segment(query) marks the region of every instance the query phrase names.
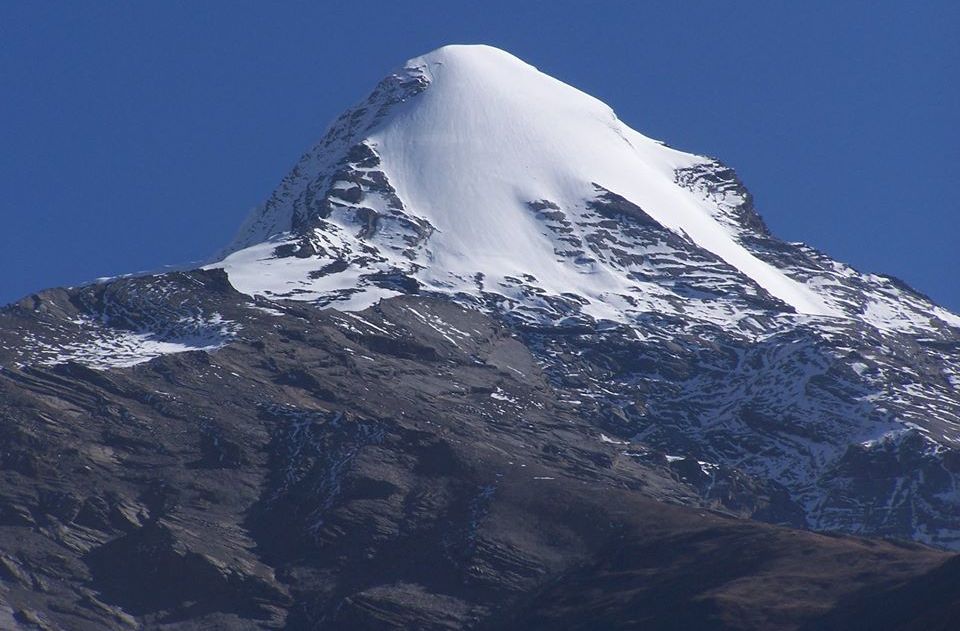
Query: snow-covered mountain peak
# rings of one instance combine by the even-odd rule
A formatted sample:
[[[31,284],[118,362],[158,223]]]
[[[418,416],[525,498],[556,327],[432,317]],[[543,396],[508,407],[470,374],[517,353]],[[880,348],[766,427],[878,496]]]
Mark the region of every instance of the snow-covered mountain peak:
[[[427,77],[433,98],[445,100],[449,116],[467,119],[479,117],[496,118],[508,112],[525,116],[538,111],[565,110],[573,117],[592,116],[604,121],[615,122],[617,117],[607,104],[539,70],[534,66],[503,50],[487,45],[448,45],[407,61],[403,67],[405,72],[422,73]],[[545,103],[542,98],[548,95],[557,100]]]
[[[238,289],[251,294],[335,303],[341,308],[360,308],[401,291],[437,292],[484,304],[528,320],[556,320],[574,315],[629,323],[650,314],[689,316],[727,327],[757,313],[865,319],[876,325],[895,327],[923,325],[934,316],[926,306],[904,308],[900,295],[890,287],[879,301],[852,295],[846,283],[858,274],[810,249],[774,240],[753,208],[750,196],[730,170],[712,159],[675,150],[630,128],[605,104],[493,46],[453,45],[413,59],[379,83],[367,99],[338,118],[317,145],[306,154],[265,205],[253,213],[220,263]],[[879,290],[887,281],[874,276]]]
[[[435,370],[448,370],[447,350],[471,359],[443,382],[477,397],[465,410],[486,420],[476,401],[518,402],[495,388],[487,397],[467,386],[467,373],[541,375],[583,419],[623,449],[619,463],[658,450],[708,497],[730,499],[747,513],[818,529],[900,536],[960,550],[960,319],[893,278],[859,272],[803,244],[782,242],[769,232],[735,173],[717,161],[672,149],[629,128],[608,106],[502,51],[483,46],[453,46],[413,59],[381,81],[366,99],[340,116],[244,225],[236,240],[208,269],[124,279],[30,297],[0,313],[0,366],[28,372],[36,365],[132,366],[173,352],[198,351],[142,370],[168,382],[179,365],[212,384],[232,359],[269,348],[305,369],[294,374],[263,355],[247,367],[282,388],[302,389],[323,404],[344,399],[312,375],[363,380],[366,361],[384,376],[377,352],[416,362],[415,390],[430,415],[443,416],[448,394],[429,394]],[[510,335],[529,349],[537,370],[476,358],[477,310],[495,316],[497,336]],[[336,308],[321,317],[291,299]],[[398,294],[421,294],[381,303],[363,314],[351,313]],[[314,355],[315,343],[329,333],[324,351]],[[324,326],[325,332],[307,336],[302,327]],[[390,312],[406,323],[394,330]],[[48,387],[26,372],[23,381]],[[526,425],[526,412],[510,416]],[[221,358],[205,354],[224,346]]]

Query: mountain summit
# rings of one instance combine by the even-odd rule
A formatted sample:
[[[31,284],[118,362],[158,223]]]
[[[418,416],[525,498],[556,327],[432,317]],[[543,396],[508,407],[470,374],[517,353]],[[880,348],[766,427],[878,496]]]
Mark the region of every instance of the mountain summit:
[[[502,296],[515,314],[533,320],[575,314],[626,322],[651,312],[696,315],[721,324],[750,315],[752,303],[768,301],[783,313],[864,319],[886,328],[900,328],[935,317],[957,324],[960,320],[939,309],[912,308],[882,289],[869,301],[851,301],[845,286],[854,272],[815,261],[817,254],[800,249],[788,261],[772,257],[768,244],[754,241],[770,238],[746,191],[730,170],[707,158],[674,150],[629,128],[604,104],[494,47],[451,45],[414,59],[383,80],[366,100],[340,117],[316,146],[306,154],[266,204],[251,214],[222,263],[235,286],[246,293],[327,302],[342,308],[361,308],[408,287],[484,300],[490,295]],[[625,219],[649,224],[641,235],[617,228]],[[667,251],[694,263],[680,267]],[[871,280],[880,290],[884,280]]]
[[[960,319],[894,278],[860,272],[804,244],[783,242],[768,230],[736,173],[716,160],[674,150],[627,127],[606,105],[494,47],[448,46],[407,62],[333,123],[215,261],[201,269],[109,280],[84,287],[46,290],[0,310],[0,579],[0,627],[50,618],[64,628],[512,629],[597,628],[651,628],[953,628],[960,543]]]

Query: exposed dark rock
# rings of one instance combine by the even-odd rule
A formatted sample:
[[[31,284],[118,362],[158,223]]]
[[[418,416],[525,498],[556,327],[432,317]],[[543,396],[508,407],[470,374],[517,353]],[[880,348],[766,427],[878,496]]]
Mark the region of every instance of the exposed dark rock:
[[[685,342],[670,350],[675,366],[608,337],[596,347],[583,343],[589,327],[514,331],[478,312],[428,297],[396,297],[355,316],[270,302],[284,317],[252,308],[247,297],[225,290],[203,275],[164,280],[174,301],[182,282],[195,286],[190,299],[242,324],[242,336],[220,349],[163,356],[131,368],[92,370],[76,363],[0,370],[0,406],[4,485],[0,489],[0,574],[9,590],[0,597],[27,628],[301,629],[646,628],[792,629],[846,616],[869,606],[862,594],[885,589],[905,603],[922,596],[932,611],[949,611],[950,574],[936,569],[951,557],[933,549],[791,530],[754,520],[802,525],[802,515],[783,489],[731,467],[699,462],[694,456],[665,456],[656,443],[635,439],[640,402],[618,404],[613,400],[595,406],[579,393],[601,378],[609,380],[624,370],[686,373]],[[96,292],[118,297],[107,302],[67,293],[57,298],[109,312],[122,307],[121,295],[135,296],[144,311],[122,310],[125,326],[172,307],[164,300],[147,305],[139,296],[155,279],[132,280]],[[855,474],[874,461],[906,452],[852,451],[839,475]],[[541,360],[549,349],[570,354],[563,375]],[[16,307],[4,317],[26,324],[39,312]],[[637,382],[632,390],[650,396],[656,387]]]

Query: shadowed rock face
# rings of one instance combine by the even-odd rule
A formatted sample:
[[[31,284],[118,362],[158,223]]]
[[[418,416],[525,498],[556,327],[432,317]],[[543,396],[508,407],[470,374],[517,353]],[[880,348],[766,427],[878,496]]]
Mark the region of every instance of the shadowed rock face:
[[[602,363],[606,370],[690,371],[679,351],[673,363],[645,356],[609,332],[586,344],[575,330],[515,328],[446,300],[414,296],[393,298],[354,314],[284,302],[257,302],[231,289],[219,271],[120,280],[103,286],[46,292],[2,311],[0,329],[9,350],[0,351],[0,627],[15,629],[596,629],[763,629],[850,628],[850,620],[870,619],[870,628],[948,628],[956,609],[955,556],[918,545],[813,533],[773,524],[804,525],[804,513],[779,485],[735,467],[704,462],[621,431],[647,402],[658,406],[655,384],[638,382],[632,408],[585,396]],[[62,349],[91,333],[75,320],[106,312],[103,326],[138,335],[143,321],[214,327],[226,340],[220,348],[165,354],[135,366],[95,370],[69,359],[48,365],[23,363],[16,338]],[[896,616],[868,614],[886,602],[896,603]],[[568,354],[565,373],[550,353]],[[169,329],[169,339],[187,340],[189,335]],[[865,466],[852,454],[849,467]]]

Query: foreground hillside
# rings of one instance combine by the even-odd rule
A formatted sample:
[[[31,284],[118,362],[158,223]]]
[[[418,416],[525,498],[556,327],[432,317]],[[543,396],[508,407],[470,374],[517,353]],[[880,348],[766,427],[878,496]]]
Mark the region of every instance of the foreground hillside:
[[[776,490],[758,489],[744,475],[716,471],[710,492],[700,483],[701,465],[606,435],[584,419],[577,391],[551,384],[521,337],[477,311],[429,298],[397,297],[355,314],[278,302],[261,307],[231,288],[220,271],[118,281],[105,287],[45,293],[7,309],[0,320],[5,331],[26,329],[42,318],[73,319],[83,293],[114,292],[113,299],[163,284],[171,296],[184,289],[241,325],[236,341],[219,350],[165,355],[133,367],[95,371],[72,361],[45,368],[5,366],[0,373],[3,484],[0,488],[0,540],[4,628],[457,629],[461,628],[762,629],[847,628],[850,617],[872,616],[869,629],[947,629],[957,606],[957,558],[919,545],[805,532],[746,519],[783,501]],[[877,616],[877,604],[899,603],[894,615]]]

